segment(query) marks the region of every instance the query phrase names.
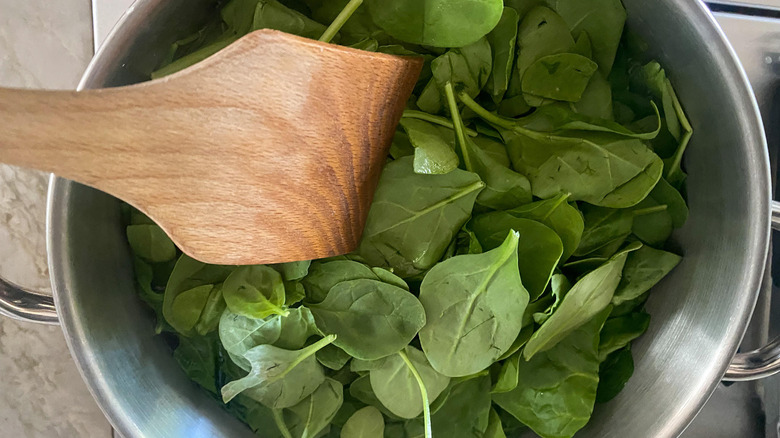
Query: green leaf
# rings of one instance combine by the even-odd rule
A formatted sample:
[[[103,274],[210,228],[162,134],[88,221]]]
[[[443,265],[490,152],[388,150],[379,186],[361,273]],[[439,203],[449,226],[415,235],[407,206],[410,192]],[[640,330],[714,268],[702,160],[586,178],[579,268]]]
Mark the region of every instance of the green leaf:
[[[191,336],[197,333],[204,334],[216,328],[216,323],[224,307],[222,288],[222,283],[235,268],[225,266],[207,265],[197,261],[183,254],[177,262],[167,284],[164,296],[162,311],[166,321],[177,331],[186,336]]]
[[[519,361],[519,371],[520,379],[517,388],[510,392],[493,395],[493,402],[526,425],[543,438],[571,437],[589,421],[594,406],[599,378],[599,366],[598,353],[599,333],[609,310],[605,310],[571,332],[552,348],[535,356],[528,361]]]
[[[463,47],[476,41],[492,30],[500,20],[503,8],[503,0],[397,0],[390,2],[383,0],[368,0],[367,5],[374,22],[395,38],[410,43],[438,47]]]
[[[483,436],[488,427],[491,404],[491,398],[490,391],[491,383],[488,375],[455,383],[452,387],[446,400],[432,417],[432,427],[437,437],[459,437],[465,435],[479,437]]]
[[[372,266],[393,268],[393,272],[403,278],[408,278],[425,271],[439,261],[452,240],[469,217],[476,197],[484,185],[476,174],[457,169],[445,175],[419,175],[414,173],[411,159],[407,157],[388,163],[382,174],[366,224],[359,252]]]
[[[562,194],[550,199],[539,201],[511,209],[506,212],[513,216],[538,221],[553,230],[561,239],[563,246],[563,254],[560,259],[564,262],[571,256],[579,245],[584,231],[584,220],[582,214],[573,206],[567,202],[568,194]]]
[[[525,93],[544,98],[572,102],[576,102],[580,100],[591,78],[598,68],[597,64],[583,56],[571,53],[561,53],[546,56],[539,59],[528,67],[522,80],[522,89]]]
[[[621,280],[612,300],[614,305],[619,305],[637,298],[649,290],[677,266],[682,258],[674,254],[644,246],[629,255],[626,261]]]
[[[306,290],[307,296],[307,302],[314,304],[322,302],[327,296],[331,288],[337,284],[346,281],[360,279],[379,279],[374,271],[369,267],[362,263],[350,260],[336,260],[332,261],[315,261],[311,266],[308,276],[302,280]]]
[[[343,386],[338,382],[332,379],[326,378],[324,382],[310,395],[299,403],[284,410],[283,415],[285,425],[294,438],[316,438],[329,425],[343,404]]]
[[[339,338],[333,343],[358,359],[370,360],[378,359],[398,352],[411,341],[425,324],[425,311],[419,301],[407,291],[395,286],[373,280],[360,279],[340,283],[333,287],[327,297],[322,303],[310,306],[318,327],[324,332],[336,334]]]
[[[379,410],[371,406],[367,406],[354,413],[344,425],[341,432],[340,438],[374,438],[384,436],[385,425],[384,418]]]
[[[552,297],[554,297],[554,302],[548,307],[546,311],[534,313],[532,315],[535,322],[540,325],[544,324],[554,313],[559,307],[565,295],[571,289],[571,285],[567,277],[561,274],[556,274],[552,276],[551,281]]]
[[[278,315],[276,317],[280,326],[280,333],[279,338],[272,344],[280,348],[292,350],[296,350],[301,348],[305,345],[307,340],[312,336],[320,334],[311,312],[308,308],[302,306],[294,309],[290,309],[288,315]]]
[[[581,241],[574,255],[579,256],[585,256],[606,247],[614,248],[607,250],[605,254],[599,253],[602,257],[610,257],[631,233],[634,220],[634,214],[631,210],[623,209],[615,209],[595,207],[585,204],[582,208],[585,222],[585,226]]]
[[[493,386],[491,393],[503,393],[511,391],[517,387],[519,379],[519,363],[521,355],[518,351],[503,362],[496,382]]]
[[[621,38],[626,18],[626,12],[620,0],[591,0],[587,1],[575,0],[546,0],[547,4],[557,12],[570,27],[573,34],[579,35],[583,32],[587,32],[592,44],[594,58],[598,63],[601,71],[606,75],[610,73]]]
[[[331,344],[316,352],[316,358],[320,364],[332,370],[340,370],[350,361],[351,357],[348,353],[332,344]]]
[[[524,348],[524,356],[528,361],[537,354],[551,349],[579,327],[586,323],[610,305],[613,295],[620,281],[622,271],[629,253],[640,248],[640,244],[633,244],[614,256],[602,266],[586,275],[575,284],[566,294],[558,309],[552,315],[534,334]]]
[[[522,314],[528,302],[528,293],[523,287],[518,270],[518,258],[517,251],[520,234],[511,231],[501,247],[483,254],[456,256],[437,265],[428,272],[421,285],[420,300],[425,308],[427,323],[420,332],[420,343],[433,368],[446,376],[453,377],[467,376],[485,369],[501,356],[511,345],[520,331],[522,321],[517,316]]]
[[[448,134],[452,139],[452,131],[444,132],[445,128],[440,127],[419,119],[403,118],[401,124],[415,149],[414,154],[414,172],[420,174],[446,174],[457,168],[460,161],[453,148],[452,141],[448,141],[444,135]]]
[[[518,31],[518,54],[516,66],[517,74],[516,86],[520,86],[528,68],[539,59],[549,55],[570,52],[575,46],[575,42],[567,25],[561,17],[554,11],[543,6],[538,6],[529,10],[521,22]],[[513,95],[521,94],[518,92]]]
[[[402,420],[390,412],[377,398],[372,389],[369,375],[365,375],[355,380],[350,386],[349,389],[350,396],[358,400],[366,405],[372,406],[378,409],[387,417],[394,420]]]
[[[520,17],[517,11],[510,7],[505,7],[501,18],[496,26],[487,36],[487,40],[491,46],[493,58],[493,68],[486,86],[486,90],[493,96],[494,101],[500,101],[503,97],[508,87],[516,56],[516,44]]]
[[[246,377],[233,381],[224,386],[221,391],[225,404],[242,393],[272,409],[279,409],[294,406],[312,393],[326,380],[321,368],[314,356],[317,351],[335,340],[337,336],[329,336],[303,349],[295,351],[286,350],[269,345],[260,345],[249,350],[244,356],[251,364],[251,370]]]
[[[634,368],[634,362],[629,346],[609,355],[605,361],[601,363],[599,370],[599,381],[596,398],[596,402],[601,403],[606,403],[618,395],[633,374]]]
[[[487,428],[484,435],[484,438],[506,438],[506,434],[505,434],[503,429],[501,420],[498,414],[495,410],[491,408],[490,410],[488,427]]]
[[[433,60],[431,65],[435,82],[437,83],[439,90],[443,90],[446,83],[451,83],[461,91],[465,92],[472,97],[476,97],[487,83],[493,68],[491,47],[486,37],[462,47],[449,50],[443,55]]]
[[[611,85],[601,72],[597,71],[591,78],[581,98],[578,102],[571,104],[572,109],[577,113],[583,116],[597,119],[608,120],[614,120],[614,112],[613,99]]]
[[[417,417],[423,413],[423,402],[420,388],[413,374],[400,355],[396,354],[386,358],[379,366],[370,370],[370,380],[373,391],[379,401],[389,410],[398,417],[409,419]],[[422,379],[429,400],[434,400],[443,392],[450,382],[449,378],[439,373],[431,367],[423,352],[408,345],[404,350]]]
[[[311,263],[311,261],[301,261],[278,264],[273,266],[282,276],[284,281],[291,282],[300,280],[308,274]]]
[[[632,233],[644,243],[653,246],[661,246],[669,239],[673,231],[673,222],[671,216],[667,211],[667,206],[659,204],[652,196],[649,196],[633,208],[633,212],[634,216],[632,228]]]
[[[539,222],[529,219],[519,218],[505,212],[492,212],[475,217],[470,224],[483,249],[487,251],[496,248],[505,240],[508,233],[513,230],[519,234],[520,238],[517,249],[520,276],[523,285],[530,295],[531,300],[535,300],[544,292],[549,280],[563,253],[563,245],[561,239],[553,230]]]
[[[177,252],[176,247],[164,231],[159,226],[152,224],[147,224],[143,225],[129,225],[126,230],[128,241],[135,255],[149,262],[154,263],[164,262],[175,259]]]
[[[251,30],[268,29],[273,29],[288,33],[313,39],[318,39],[326,30],[325,26],[307,17],[299,12],[286,7],[276,0],[259,0],[255,10]]]
[[[194,338],[180,337],[178,346],[174,351],[174,357],[189,378],[213,394],[217,394],[216,377],[217,357],[219,353],[219,348],[214,337],[202,337]]]
[[[284,308],[286,298],[286,291],[281,275],[271,267],[263,265],[256,265],[252,266],[242,266],[233,271],[223,284],[223,293],[229,309],[234,313],[252,318],[262,319],[273,314],[285,315],[289,312]]]
[[[246,352],[259,345],[274,344],[279,338],[281,334],[281,324],[278,316],[274,316],[263,319],[250,318],[233,313],[227,308],[222,315],[219,324],[219,335],[222,345],[236,364],[248,372],[252,365],[243,357]]]
[[[608,319],[604,325],[600,334],[599,355],[600,362],[606,360],[608,355],[628,345],[647,331],[650,323],[650,315],[644,312],[635,312],[630,314]]]

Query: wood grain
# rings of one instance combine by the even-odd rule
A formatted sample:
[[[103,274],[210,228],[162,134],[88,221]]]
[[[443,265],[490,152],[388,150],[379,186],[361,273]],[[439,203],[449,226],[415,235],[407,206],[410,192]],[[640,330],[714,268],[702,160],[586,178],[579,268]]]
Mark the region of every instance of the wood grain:
[[[185,253],[203,262],[219,264],[260,264],[329,257],[354,250],[359,242],[373,194],[397,124],[420,71],[422,60],[363,52],[264,29],[248,35],[216,55],[188,69],[162,79],[126,87],[78,92],[61,92],[0,89],[0,162],[43,170],[96,188],[126,201],[153,218]]]

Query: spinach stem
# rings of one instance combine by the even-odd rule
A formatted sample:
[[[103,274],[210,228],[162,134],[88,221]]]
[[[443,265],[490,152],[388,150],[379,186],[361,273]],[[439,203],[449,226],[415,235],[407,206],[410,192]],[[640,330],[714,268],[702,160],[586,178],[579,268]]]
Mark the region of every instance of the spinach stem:
[[[401,349],[398,353],[405,363],[417,382],[420,388],[423,405],[423,411],[425,427],[425,438],[432,438],[433,436],[432,432],[431,417],[428,395],[427,394],[427,390],[423,381],[419,373],[408,357],[405,351]]]
[[[465,92],[461,92],[458,96],[459,100],[467,107],[476,113],[481,118],[491,124],[517,133],[535,139],[549,138],[551,137],[548,133],[543,133],[528,129],[519,125],[515,120],[504,118],[490,112],[475,101],[467,94]]]
[[[299,364],[309,357],[313,355],[318,351],[330,344],[336,339],[336,335],[330,335],[325,337],[317,342],[302,350],[302,354],[298,357],[297,357],[295,361],[291,362],[289,367],[285,371],[279,375],[278,379],[281,379]]]
[[[281,433],[284,438],[294,438],[286,425],[283,418],[283,413],[282,409],[272,409],[273,417],[277,427]]]
[[[453,87],[451,82],[448,82],[445,86],[445,91],[455,131],[457,141],[460,146],[466,170],[473,171],[470,155],[467,148],[466,139],[464,132],[464,126],[458,109]]]
[[[454,124],[449,120],[443,117],[434,115],[420,111],[412,110],[405,110],[402,117],[405,118],[410,118],[422,120],[451,129],[455,130]],[[465,133],[471,137],[476,137],[480,134],[478,132],[469,128],[465,128]]]
[[[634,211],[633,214],[635,217],[653,214],[656,213],[666,211],[668,207],[664,204],[665,205],[662,205],[640,209]]]
[[[341,29],[357,9],[363,2],[363,0],[351,0],[334,20],[319,39],[322,42],[330,42]]]

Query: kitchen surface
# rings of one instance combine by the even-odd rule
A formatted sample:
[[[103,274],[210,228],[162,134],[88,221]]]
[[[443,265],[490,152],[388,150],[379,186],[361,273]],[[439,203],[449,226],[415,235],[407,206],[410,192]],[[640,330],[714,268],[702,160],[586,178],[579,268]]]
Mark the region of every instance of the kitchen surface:
[[[62,333],[57,326],[41,326],[0,318],[0,433],[2,437],[46,438],[53,437],[111,438],[112,430],[90,395],[69,355]],[[0,86],[70,89],[75,87],[93,52],[132,1],[128,0],[0,0]],[[45,291],[48,287],[44,239],[46,175],[0,165],[0,275],[29,288]],[[719,2],[711,6],[742,60],[758,98],[768,131],[773,167],[780,147],[780,97],[776,92],[780,71],[780,0],[748,0],[737,2]],[[780,376],[759,382],[722,385],[683,437],[687,438],[780,437]],[[780,317],[772,322],[770,314],[780,315],[780,292],[773,290],[771,277],[767,277],[752,325],[743,344],[743,351],[756,348],[780,333]],[[780,263],[773,271],[780,272]]]

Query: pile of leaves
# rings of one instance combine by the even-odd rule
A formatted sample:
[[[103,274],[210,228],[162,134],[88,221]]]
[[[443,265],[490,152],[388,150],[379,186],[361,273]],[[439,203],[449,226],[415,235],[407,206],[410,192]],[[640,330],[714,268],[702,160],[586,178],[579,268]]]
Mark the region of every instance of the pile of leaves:
[[[682,193],[686,176],[679,165],[692,131],[662,66],[646,57],[642,43],[624,31],[625,11],[619,0],[366,0],[232,0],[221,7],[219,17],[192,36],[175,44],[156,77],[167,75],[204,59],[253,29],[270,28],[362,49],[425,59],[424,71],[401,122],[375,196],[359,250],[343,257],[270,266],[209,266],[182,255],[161,230],[140,213],[128,209],[127,237],[134,253],[139,294],[156,312],[159,332],[173,338],[174,356],[190,377],[263,437],[506,437],[528,428],[543,437],[571,437],[588,422],[596,402],[609,401],[622,389],[634,370],[630,343],[645,332],[651,320],[642,307],[651,288],[679,263],[680,257],[665,250],[672,231],[685,223],[688,212]]]

